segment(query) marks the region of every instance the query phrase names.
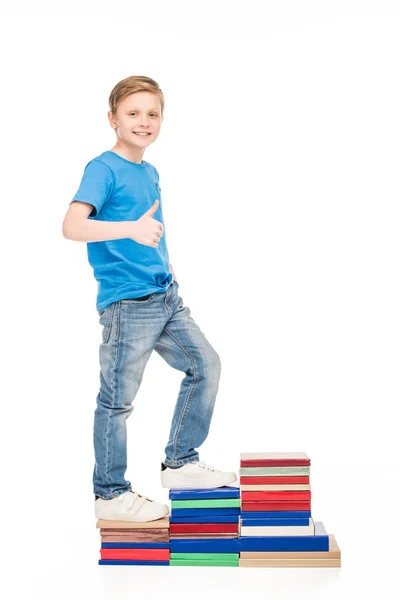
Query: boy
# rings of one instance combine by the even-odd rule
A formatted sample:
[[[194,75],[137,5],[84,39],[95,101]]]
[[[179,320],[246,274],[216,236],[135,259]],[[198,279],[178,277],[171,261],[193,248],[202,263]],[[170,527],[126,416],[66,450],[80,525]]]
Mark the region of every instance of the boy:
[[[94,434],[95,465],[93,476],[93,489],[95,496],[95,514],[97,518],[143,522],[159,519],[169,514],[168,506],[134,492],[124,476],[127,468],[126,420],[133,410],[132,403],[139,389],[147,362],[154,348],[174,368],[185,373],[180,389],[172,420],[170,435],[161,469],[161,485],[168,489],[220,487],[236,481],[235,473],[218,471],[200,461],[197,450],[207,437],[219,383],[221,365],[219,357],[194,321],[178,294],[179,286],[168,258],[158,173],[155,167],[142,159],[145,149],[158,138],[163,117],[164,96],[156,81],[144,76],[131,76],[119,82],[110,93],[108,118],[117,138],[113,148],[102,153],[86,165],[80,186],[71,202],[63,223],[63,235],[68,239],[87,242],[88,259],[98,283],[97,308],[102,329],[102,341],[99,352],[100,364],[100,387],[94,419]]]

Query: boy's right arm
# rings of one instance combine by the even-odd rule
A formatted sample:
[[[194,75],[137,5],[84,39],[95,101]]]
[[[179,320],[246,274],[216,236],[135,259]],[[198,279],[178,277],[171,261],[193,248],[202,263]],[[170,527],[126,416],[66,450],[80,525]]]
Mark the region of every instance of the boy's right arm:
[[[160,202],[156,200],[151,208],[142,215],[138,220],[117,222],[96,220],[88,218],[93,209],[93,205],[84,202],[76,201],[72,202],[69,207],[65,216],[62,226],[62,231],[65,238],[77,241],[90,242],[103,241],[126,238],[132,239],[138,243],[156,248],[158,247],[158,243],[163,234],[163,224],[152,217],[156,211]]]

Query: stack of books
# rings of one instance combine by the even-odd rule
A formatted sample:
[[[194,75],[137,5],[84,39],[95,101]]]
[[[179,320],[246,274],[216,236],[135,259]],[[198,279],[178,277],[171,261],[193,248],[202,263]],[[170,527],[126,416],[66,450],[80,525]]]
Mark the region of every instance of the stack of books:
[[[240,506],[240,490],[238,486],[225,486],[211,489],[169,490],[169,496],[171,503],[170,528],[170,566],[239,566],[239,542],[238,537]]]
[[[139,565],[168,566],[170,561],[169,524],[168,516],[154,521],[141,523],[128,521],[106,520],[98,519],[96,527],[100,529],[101,540],[100,559],[97,564],[104,565]]]
[[[240,458],[240,486],[233,485],[210,489],[190,489],[170,490],[171,509],[169,517],[143,523],[113,520],[98,520],[96,525],[101,534],[100,565],[206,566],[261,567],[341,567],[341,552],[334,535],[328,534],[322,522],[314,522],[311,512],[310,459],[305,452],[293,452],[277,453],[267,452],[263,453],[241,453]]]
[[[240,458],[240,477],[241,507],[239,544],[240,549],[239,566],[248,567],[254,566],[281,567],[337,567],[341,565],[341,553],[334,536],[327,533],[322,522],[314,522],[311,513],[310,460],[305,452],[268,453],[241,453]]]

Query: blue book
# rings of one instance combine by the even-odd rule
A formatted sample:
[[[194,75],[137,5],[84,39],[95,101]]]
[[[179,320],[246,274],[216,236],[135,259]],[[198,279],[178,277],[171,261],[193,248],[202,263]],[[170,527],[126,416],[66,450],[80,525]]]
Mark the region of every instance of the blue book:
[[[240,507],[234,507],[230,508],[203,508],[171,509],[171,517],[206,516],[211,518],[215,515],[219,515],[221,516],[228,515],[239,515],[241,512]]]
[[[169,566],[169,562],[163,561],[147,561],[127,560],[99,559],[98,564],[101,565],[143,565],[150,566],[148,565],[157,566]]]
[[[315,535],[301,536],[281,536],[255,537],[251,536],[238,538],[240,545],[240,551],[283,552],[288,551],[329,551],[329,537],[322,523],[320,522],[315,522]]]
[[[223,539],[214,538],[212,539],[202,538],[200,539],[171,539],[170,544],[171,552],[186,553],[238,553],[240,550],[239,538]]]
[[[309,518],[301,519],[292,518],[290,519],[269,518],[263,519],[250,519],[242,517],[241,522],[242,526],[290,526],[309,526]]]
[[[169,522],[172,523],[238,523],[239,515],[226,515],[212,515],[210,516],[200,516],[178,517],[170,517]]]
[[[155,549],[159,548],[168,549],[170,548],[169,542],[101,542],[101,548],[126,548],[149,549]]]
[[[243,515],[246,519],[280,518],[311,518],[311,511],[242,511],[241,514],[243,518]]]
[[[176,500],[188,500],[192,499],[196,500],[207,499],[232,498],[240,498],[240,488],[233,486],[224,486],[219,488],[205,489],[195,489],[189,490],[185,489],[179,490],[169,490],[169,499]]]

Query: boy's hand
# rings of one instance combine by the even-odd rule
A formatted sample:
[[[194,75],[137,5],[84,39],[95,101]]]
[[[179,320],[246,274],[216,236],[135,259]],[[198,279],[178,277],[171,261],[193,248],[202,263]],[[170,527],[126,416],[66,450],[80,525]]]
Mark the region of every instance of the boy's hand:
[[[138,243],[155,248],[157,248],[161,237],[162,237],[164,228],[162,223],[153,218],[153,215],[156,211],[160,201],[157,199],[151,208],[147,211],[137,220],[132,222],[132,230],[131,238]]]

